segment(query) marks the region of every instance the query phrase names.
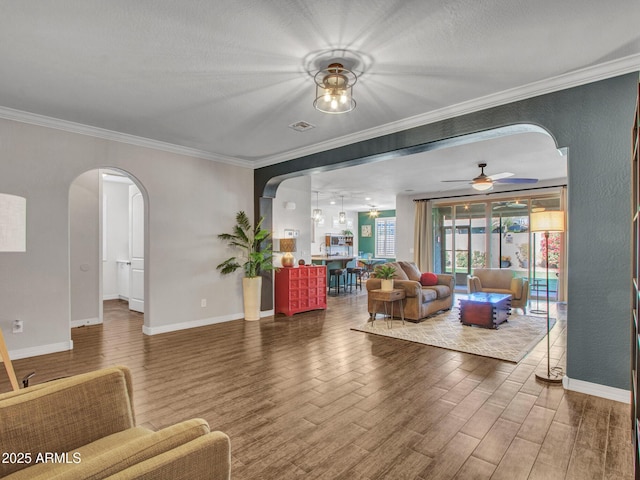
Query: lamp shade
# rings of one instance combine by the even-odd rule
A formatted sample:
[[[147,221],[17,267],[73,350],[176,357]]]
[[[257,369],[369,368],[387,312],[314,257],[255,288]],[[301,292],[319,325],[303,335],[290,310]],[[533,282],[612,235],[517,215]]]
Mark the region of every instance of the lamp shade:
[[[533,232],[564,232],[564,211],[549,211],[545,210],[538,212],[532,212],[530,216],[530,230]]]
[[[286,252],[290,253],[296,251],[296,239],[294,238],[282,238],[284,239],[280,239],[279,251],[282,252]]]
[[[7,194],[0,193],[0,252],[26,252],[26,199],[23,197]]]

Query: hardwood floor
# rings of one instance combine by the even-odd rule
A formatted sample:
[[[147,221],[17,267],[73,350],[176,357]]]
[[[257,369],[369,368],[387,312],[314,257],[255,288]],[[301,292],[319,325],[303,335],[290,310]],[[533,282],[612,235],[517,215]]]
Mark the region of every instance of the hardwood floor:
[[[232,479],[422,479],[521,479],[542,480],[565,479],[631,479],[633,453],[630,441],[629,406],[537,383],[533,373],[538,366],[546,366],[546,341],[541,342],[519,365],[349,330],[366,321],[366,293],[330,297],[328,309],[285,317],[280,315],[255,322],[237,321],[149,337],[141,334],[142,316],[128,311],[124,302],[105,301],[105,324],[73,329],[74,351],[14,361],[18,378],[36,369],[32,384],[120,363],[132,368],[137,422],[158,429],[188,418],[201,417],[232,438]],[[552,337],[552,364],[564,363],[566,322],[561,310]],[[0,379],[0,392],[10,389],[7,379]]]

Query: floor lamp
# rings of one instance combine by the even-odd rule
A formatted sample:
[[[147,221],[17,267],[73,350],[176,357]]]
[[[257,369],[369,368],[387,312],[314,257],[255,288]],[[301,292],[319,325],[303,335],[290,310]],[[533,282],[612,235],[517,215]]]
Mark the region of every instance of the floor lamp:
[[[539,309],[539,290],[540,284],[538,279],[536,279],[536,271],[535,267],[536,263],[535,246],[535,232],[532,234],[534,235],[533,240],[534,246],[532,254],[533,268],[533,280],[532,289],[535,289],[536,293],[536,309],[530,309],[530,313],[535,314],[542,314],[546,311]],[[548,285],[546,288],[548,289]]]
[[[550,319],[549,296],[549,233],[564,232],[564,211],[546,211],[532,212],[530,218],[530,230],[533,232],[544,232],[545,241],[546,290],[547,350],[547,369],[546,373],[536,373],[536,378],[544,382],[551,383],[561,383],[563,375],[562,369],[558,367],[550,368]]]
[[[26,199],[18,196],[0,193],[0,252],[26,252]],[[18,390],[19,386],[1,329],[0,330],[0,360],[3,362],[13,390]]]

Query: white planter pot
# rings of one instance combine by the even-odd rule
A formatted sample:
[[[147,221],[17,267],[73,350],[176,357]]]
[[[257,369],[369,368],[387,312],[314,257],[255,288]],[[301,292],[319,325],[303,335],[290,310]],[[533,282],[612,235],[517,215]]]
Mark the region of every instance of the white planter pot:
[[[394,279],[381,279],[381,290],[385,291],[389,291],[393,290]]]
[[[244,277],[243,282],[244,318],[248,321],[253,321],[260,320],[261,292],[262,276],[252,278]]]

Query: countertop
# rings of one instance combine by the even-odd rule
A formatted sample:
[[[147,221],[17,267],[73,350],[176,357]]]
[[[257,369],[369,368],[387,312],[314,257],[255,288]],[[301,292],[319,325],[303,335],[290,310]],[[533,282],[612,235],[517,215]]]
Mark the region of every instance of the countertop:
[[[334,255],[330,256],[322,255],[312,255],[311,258],[312,261],[324,261],[328,262],[333,261],[342,261],[346,260],[349,261],[355,259],[356,257],[352,255],[353,256]]]

